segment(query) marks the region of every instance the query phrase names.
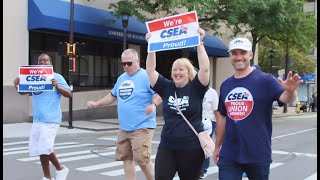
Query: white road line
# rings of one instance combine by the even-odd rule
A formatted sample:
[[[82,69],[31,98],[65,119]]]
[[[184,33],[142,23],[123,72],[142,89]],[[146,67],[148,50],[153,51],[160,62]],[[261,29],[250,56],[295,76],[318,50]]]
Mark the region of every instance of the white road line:
[[[83,154],[86,154],[91,153],[90,150],[86,150],[84,151],[71,152],[67,153],[56,154],[56,155],[58,158],[68,156]],[[18,159],[16,160],[23,161],[28,161],[39,160],[39,159],[38,155],[37,157],[33,157],[25,158]]]
[[[8,143],[3,143],[3,146],[16,145],[24,144],[28,144],[30,142],[28,141],[22,141],[18,142],[14,142]]]
[[[285,163],[271,163],[270,165],[270,169],[271,169],[275,168],[284,164]]]
[[[117,139],[118,138],[114,138],[102,137],[103,138],[99,138],[97,139],[103,140],[107,140],[116,141]],[[151,141],[152,144],[158,144],[161,142],[159,141]]]
[[[207,175],[213,174],[218,172],[218,167],[216,166],[211,166],[213,167],[209,167],[207,170]],[[179,176],[177,176],[172,179],[173,180],[180,180]]]
[[[54,150],[61,149],[71,148],[78,147],[91,146],[95,144],[80,144],[78,145],[74,145],[64,146],[54,147]],[[18,154],[29,153],[29,150],[21,150],[21,151],[5,152],[4,151],[3,155],[7,155]]]
[[[213,174],[218,172],[218,167],[216,166],[211,166],[213,167],[209,167],[207,173],[208,175]],[[271,163],[270,168],[271,169],[279,166],[285,163]],[[177,176],[172,179],[174,180],[179,180],[181,179]],[[243,178],[243,180],[247,179],[248,178]]]
[[[110,176],[117,176],[124,175],[124,169],[120,169],[118,170],[110,171],[102,173],[99,174]],[[136,173],[137,172],[141,170],[139,166],[135,166]]]
[[[26,146],[28,147],[22,147],[12,148],[8,148],[2,150],[4,151],[11,151],[20,150],[27,149],[30,147]],[[67,145],[80,144],[76,142],[68,142],[66,143],[58,143],[54,145],[56,146],[63,145]]]
[[[117,139],[118,138],[114,138],[102,137],[103,138],[99,138],[97,139],[103,140],[107,140],[116,141]]]
[[[301,153],[295,152],[292,153],[298,156],[304,156],[317,158],[317,154]]]
[[[275,137],[271,138],[274,139],[280,138],[284,137],[297,134],[309,131],[315,130],[318,128],[310,128],[312,129],[302,130],[304,131],[299,131],[294,133],[290,133],[288,134],[282,135]]]
[[[286,151],[284,151],[272,150],[272,154],[278,154],[283,155],[292,154]]]
[[[123,165],[123,162],[121,161],[115,161],[115,162],[100,164],[89,166],[77,168],[75,169],[86,172],[91,171],[103,169],[116,166]]]
[[[93,158],[100,157],[100,156],[94,154],[90,154],[90,155],[77,156],[75,157],[63,158],[59,159],[59,162],[67,162],[80,160]],[[100,153],[101,156],[106,156],[115,154],[115,152],[109,152],[105,153]],[[41,163],[39,162],[35,162],[39,164]]]
[[[317,173],[314,174],[310,176],[303,180],[317,180]]]
[[[290,154],[294,154],[298,156],[302,156],[311,157],[317,158],[317,154],[303,153],[296,152],[292,152],[282,151],[272,150],[272,153],[275,154],[285,155]]]
[[[110,176],[115,176],[124,175],[124,169],[118,169],[120,170],[115,170],[102,173],[99,174]],[[141,170],[139,166],[135,166],[136,172],[137,172]],[[156,155],[152,155],[151,158],[151,159],[155,159]]]

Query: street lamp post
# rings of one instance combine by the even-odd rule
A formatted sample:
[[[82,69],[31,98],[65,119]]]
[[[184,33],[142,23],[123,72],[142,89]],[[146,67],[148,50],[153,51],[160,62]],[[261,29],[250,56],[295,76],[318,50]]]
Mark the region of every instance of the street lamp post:
[[[122,18],[122,25],[124,29],[123,38],[124,36],[123,41],[123,51],[126,50],[126,46],[127,30],[129,18],[129,14],[125,13],[124,12],[121,16]]]
[[[284,79],[286,80],[288,74],[290,63],[289,54],[288,35],[286,37],[286,47],[285,62],[285,72]],[[283,113],[287,113],[288,109],[288,105],[286,102],[283,106]]]
[[[73,129],[72,120],[73,122],[73,84],[72,80],[73,60],[73,54],[76,52],[73,52],[73,40],[74,22],[74,0],[71,0],[70,3],[70,30],[69,41],[70,45],[69,62],[69,85],[71,89],[71,96],[69,99],[69,118],[68,122],[69,126],[68,127],[69,129]]]
[[[123,32],[123,51],[126,50],[127,42],[126,44],[127,36],[127,30],[129,18],[130,15],[127,13],[122,13],[121,16],[122,20]],[[122,72],[121,61],[118,61],[118,76],[120,76]]]
[[[274,58],[275,49],[273,49],[272,44],[269,51],[270,55],[270,65],[269,70],[270,74],[274,74],[272,72],[272,63],[274,62],[272,62]]]

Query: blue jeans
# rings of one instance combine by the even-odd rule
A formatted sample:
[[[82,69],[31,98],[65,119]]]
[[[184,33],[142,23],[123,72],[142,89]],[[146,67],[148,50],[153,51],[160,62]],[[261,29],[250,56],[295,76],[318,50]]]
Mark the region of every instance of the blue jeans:
[[[206,173],[208,168],[210,164],[210,156],[208,159],[207,157],[204,161],[203,165],[202,166],[201,173]],[[210,135],[212,137],[214,133],[216,126],[216,122],[212,121],[211,120],[212,124],[212,131]]]
[[[249,164],[240,164],[235,162],[231,160],[226,159],[222,157],[219,157],[218,163],[219,171],[219,180],[242,180],[242,174],[244,170],[250,180],[267,180],[269,179],[270,167],[270,163]]]

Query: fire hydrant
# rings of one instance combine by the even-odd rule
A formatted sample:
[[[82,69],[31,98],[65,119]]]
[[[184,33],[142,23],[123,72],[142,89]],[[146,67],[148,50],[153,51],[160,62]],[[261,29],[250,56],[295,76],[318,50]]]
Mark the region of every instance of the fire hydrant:
[[[300,102],[301,101],[297,102],[296,107],[296,112],[299,113],[300,111],[301,106]]]

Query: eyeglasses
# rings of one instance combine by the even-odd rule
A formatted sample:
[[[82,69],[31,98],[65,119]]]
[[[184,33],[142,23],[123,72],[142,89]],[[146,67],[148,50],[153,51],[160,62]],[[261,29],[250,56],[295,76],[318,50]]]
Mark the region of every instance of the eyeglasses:
[[[126,66],[132,66],[132,63],[134,62],[121,62],[122,66],[128,65]]]

